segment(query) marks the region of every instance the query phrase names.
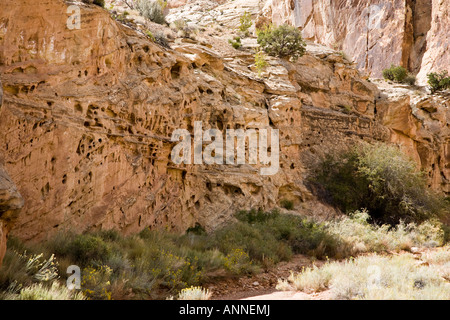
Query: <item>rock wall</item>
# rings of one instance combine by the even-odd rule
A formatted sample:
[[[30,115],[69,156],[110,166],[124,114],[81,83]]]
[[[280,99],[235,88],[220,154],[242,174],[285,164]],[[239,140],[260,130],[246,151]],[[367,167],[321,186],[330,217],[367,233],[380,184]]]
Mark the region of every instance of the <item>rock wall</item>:
[[[382,71],[391,64],[402,65],[418,76],[419,83],[426,84],[426,74],[433,70],[447,69],[450,64],[450,14],[450,2],[438,0],[397,0],[391,1],[371,0],[367,1],[351,0],[268,0],[265,5],[262,14],[270,19],[276,24],[287,23],[302,28],[305,38],[345,52],[354,59],[359,70],[372,77],[381,77]]]
[[[373,84],[362,79],[358,71],[338,53],[318,45],[308,45],[308,53],[294,64],[278,59],[271,59],[262,79],[250,66],[255,62],[252,54],[243,52],[234,58],[225,58],[212,46],[193,41],[173,43],[171,49],[161,47],[142,33],[114,21],[104,9],[79,3],[81,10],[81,29],[68,29],[68,3],[58,0],[21,0],[3,0],[0,16],[0,73],[5,94],[4,104],[0,112],[0,153],[25,202],[23,210],[12,232],[24,240],[40,240],[60,230],[78,232],[99,229],[117,229],[126,234],[137,232],[148,226],[169,228],[182,231],[198,222],[210,230],[229,220],[236,211],[256,207],[270,210],[286,198],[293,201],[297,210],[306,214],[332,214],[334,210],[318,203],[303,183],[321,156],[362,141],[395,141],[397,136],[404,137],[411,154],[416,154],[418,138],[409,132],[401,135],[389,115],[399,112],[416,126],[421,124],[407,107],[400,110]],[[195,121],[203,121],[203,129],[256,129],[275,128],[280,130],[280,171],[274,176],[259,175],[260,165],[175,165],[169,157],[175,143],[170,141],[174,129],[185,129],[192,132]],[[437,187],[448,187],[448,177],[441,174],[449,162],[448,143],[442,155],[421,164],[433,167]],[[441,148],[441,141],[423,139],[423,145],[436,144]]]
[[[0,156],[0,268],[6,251],[6,244],[9,232],[10,232],[19,214],[24,202],[15,185],[2,165],[2,160]],[[3,91],[0,81],[0,113],[2,108],[3,96]]]

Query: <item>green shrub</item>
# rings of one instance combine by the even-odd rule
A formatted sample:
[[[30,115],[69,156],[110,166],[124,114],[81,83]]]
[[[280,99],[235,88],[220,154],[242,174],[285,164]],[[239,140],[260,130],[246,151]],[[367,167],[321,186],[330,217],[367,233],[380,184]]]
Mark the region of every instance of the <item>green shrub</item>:
[[[104,8],[105,4],[105,0],[82,0],[83,3],[92,4],[94,4],[100,6]]]
[[[450,89],[450,76],[448,75],[448,71],[444,70],[443,72],[437,73],[433,72],[427,75],[428,79],[428,83],[430,87],[432,93],[443,90]]]
[[[405,156],[397,147],[380,144],[371,145],[365,144],[357,148],[334,157],[327,157],[322,163],[311,181],[316,190],[323,199],[336,206],[346,213],[353,212],[362,208],[367,208],[373,222],[394,225],[398,224],[400,220],[421,222],[428,218],[439,215],[444,212],[446,205],[440,197],[427,188],[426,177],[417,168],[416,164]]]
[[[246,11],[240,18],[240,24],[239,31],[243,33],[244,33],[245,36],[248,36],[249,32],[248,30],[252,25],[251,14]]]
[[[383,70],[383,75],[384,79],[392,81],[397,83],[401,83],[411,85],[415,85],[416,83],[416,77],[413,75],[408,73],[406,69],[404,67],[400,66],[391,65],[391,67],[387,69]]]
[[[292,58],[294,61],[305,54],[306,50],[306,45],[302,38],[301,33],[297,28],[285,25],[282,25],[278,27],[269,26],[262,30],[258,30],[258,35],[257,42],[266,53],[272,56],[283,58]]]
[[[242,47],[241,38],[238,36],[234,37],[233,39],[229,39],[228,41],[232,46],[235,49],[240,49]]]
[[[148,19],[153,22],[160,24],[165,24],[166,22],[165,17],[163,12],[163,8],[160,1],[148,0],[137,0],[136,3],[136,8],[142,16]]]
[[[244,210],[240,211],[236,214],[236,218],[240,221],[245,222],[249,224],[260,223],[262,223],[274,218],[278,217],[279,213],[276,209],[270,212],[265,211],[261,209],[255,210],[257,209],[252,209],[248,211]]]
[[[260,262],[264,264],[268,258],[273,263],[289,260],[293,253],[307,254],[317,258],[340,256],[341,252],[339,248],[342,244],[337,238],[329,234],[324,225],[293,215],[282,215],[277,212],[265,212],[261,210],[251,210],[238,212],[238,219],[242,222],[224,228],[216,232],[214,242],[220,250],[226,254],[231,250],[235,248],[241,248],[247,252],[252,260]]]
[[[434,247],[444,245],[444,231],[442,223],[434,220],[426,221],[418,225],[413,223],[407,224],[400,222],[395,228],[388,225],[375,225],[368,222],[370,216],[366,210],[354,212],[347,217],[325,223],[329,233],[341,239],[346,245],[346,255],[355,255],[368,252],[385,252],[392,251],[409,250],[413,247]]]
[[[259,78],[266,67],[268,63],[267,62],[265,54],[261,51],[260,51],[255,54],[255,66],[257,70],[258,74]]]
[[[404,67],[400,66],[391,65],[391,67],[387,69],[383,70],[383,75],[384,79],[392,81],[399,83],[403,83],[408,74],[407,70]]]
[[[403,83],[407,84],[412,86],[415,85],[417,80],[415,76],[411,75],[409,75],[404,79]]]
[[[224,265],[227,270],[235,274],[251,273],[252,269],[252,262],[249,256],[243,249],[238,248],[236,249],[232,249],[226,256],[224,260]]]
[[[83,265],[87,265],[94,262],[100,263],[107,260],[110,256],[112,252],[110,247],[103,239],[98,236],[92,235],[79,235],[74,238],[74,240],[68,245],[66,254],[74,260]]]
[[[206,230],[198,223],[196,223],[194,227],[191,227],[186,230],[187,235],[188,234],[191,233],[197,235],[206,235]]]
[[[105,0],[94,0],[93,3],[103,8],[104,8],[105,4]]]
[[[294,202],[289,200],[284,199],[280,201],[280,203],[281,207],[282,207],[288,210],[293,210],[294,208]]]
[[[0,292],[8,290],[14,292],[18,290],[10,290],[15,288],[19,290],[23,287],[29,286],[35,281],[28,271],[25,263],[18,253],[13,249],[9,247],[4,257],[2,266],[0,269]]]
[[[75,291],[70,291],[66,286],[62,285],[56,281],[49,285],[42,283],[34,284],[28,287],[22,288],[18,294],[11,294],[5,297],[6,300],[84,300],[86,299],[83,294]]]

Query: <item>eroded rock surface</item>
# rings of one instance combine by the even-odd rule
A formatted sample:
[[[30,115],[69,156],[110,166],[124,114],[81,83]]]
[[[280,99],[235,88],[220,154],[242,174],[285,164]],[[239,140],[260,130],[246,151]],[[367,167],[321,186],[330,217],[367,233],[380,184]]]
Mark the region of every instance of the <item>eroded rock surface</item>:
[[[16,220],[20,211],[23,206],[24,202],[15,185],[4,168],[1,162],[2,160],[0,156],[0,265],[1,267],[6,250],[6,244],[8,235]],[[0,110],[1,112],[3,97],[3,91],[0,81]]]
[[[438,0],[405,0],[384,1],[378,0],[361,1],[339,0],[335,1],[323,0],[270,0],[265,3],[262,15],[268,17],[276,24],[288,23],[302,29],[305,38],[345,52],[353,58],[360,70],[373,77],[381,77],[382,70],[393,64],[402,65],[418,76],[419,83],[426,83],[426,74],[434,70],[448,69],[450,62],[450,2]]]
[[[412,128],[399,128],[395,119],[397,113],[415,125],[420,125],[406,104],[400,108],[373,84],[363,79],[353,65],[337,52],[313,43],[308,46],[308,53],[294,64],[284,60],[268,58],[268,66],[260,78],[255,70],[253,52],[239,51],[189,39],[171,42],[169,49],[156,44],[144,33],[114,21],[104,9],[79,3],[81,10],[81,29],[68,29],[67,3],[59,0],[47,0],[36,4],[34,0],[5,0],[0,16],[0,73],[4,84],[5,100],[0,113],[0,126],[5,134],[0,136],[0,152],[5,160],[5,167],[14,179],[25,201],[23,212],[19,217],[13,232],[24,240],[39,240],[60,230],[79,232],[96,229],[117,229],[126,234],[137,232],[146,227],[164,226],[181,231],[198,223],[210,230],[229,220],[236,211],[256,207],[268,209],[278,206],[282,199],[292,200],[299,212],[315,215],[333,213],[332,209],[318,203],[305,185],[305,180],[320,157],[361,141],[396,141],[402,138],[411,154],[417,154],[422,166],[433,166],[433,186],[448,191],[448,166],[449,160],[448,135],[436,131],[436,125],[448,126],[448,113],[436,104],[439,124],[429,120],[420,135]],[[256,129],[275,128],[280,130],[280,171],[274,176],[260,176],[258,165],[175,165],[169,158],[175,143],[170,141],[172,132],[179,128],[192,132],[195,121],[203,121],[203,129]],[[426,159],[417,149],[419,139],[434,156]],[[240,14],[230,14],[224,23],[234,23]],[[430,127],[436,133],[430,141],[426,135]],[[254,39],[249,39],[247,44],[251,49]]]

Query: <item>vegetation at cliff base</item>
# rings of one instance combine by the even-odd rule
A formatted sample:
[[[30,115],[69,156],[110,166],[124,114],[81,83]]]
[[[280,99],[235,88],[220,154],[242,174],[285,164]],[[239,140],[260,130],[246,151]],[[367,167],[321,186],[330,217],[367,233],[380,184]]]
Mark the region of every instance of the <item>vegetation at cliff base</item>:
[[[343,262],[330,262],[321,267],[304,268],[301,273],[292,273],[288,279],[280,279],[277,286],[278,290],[296,290],[308,293],[314,293],[329,290],[330,299],[345,300],[448,300],[450,296],[450,286],[447,280],[450,274],[449,260],[436,262],[430,266],[431,260],[420,266],[413,255],[409,254],[395,256],[383,256],[375,255],[363,256]],[[450,258],[450,246],[431,254],[431,259],[435,256]]]
[[[405,156],[397,147],[379,143],[374,145],[364,144],[337,155],[327,156],[320,165],[311,181],[317,193],[326,201],[347,213],[366,208],[370,215],[372,222],[395,225],[401,221],[412,222],[421,222],[433,217],[438,217],[449,211],[448,203],[440,196],[428,189],[426,178],[413,161]]]
[[[391,67],[383,70],[383,75],[384,79],[392,81],[398,83],[413,85],[416,83],[416,77],[413,75],[409,74],[407,70],[404,67],[400,66],[391,65]]]
[[[320,222],[301,216],[253,209],[255,210],[237,212],[235,222],[208,234],[200,225],[190,229],[185,235],[146,229],[139,234],[125,237],[114,231],[104,231],[78,235],[67,233],[60,233],[39,245],[26,245],[14,238],[8,240],[8,248],[0,274],[0,299],[51,299],[55,298],[108,300],[113,299],[155,299],[195,297],[201,299],[210,297],[212,293],[199,287],[214,280],[214,274],[219,271],[231,277],[251,275],[275,267],[280,261],[288,261],[296,254],[302,254],[319,259],[340,259],[370,252],[386,252],[409,250],[413,247],[435,247],[444,245],[446,237],[442,224],[434,219],[420,224],[402,222],[395,227],[370,224],[367,211],[357,211],[349,216],[325,222]],[[81,290],[68,292],[64,285],[68,277],[67,268],[75,264],[81,268]]]

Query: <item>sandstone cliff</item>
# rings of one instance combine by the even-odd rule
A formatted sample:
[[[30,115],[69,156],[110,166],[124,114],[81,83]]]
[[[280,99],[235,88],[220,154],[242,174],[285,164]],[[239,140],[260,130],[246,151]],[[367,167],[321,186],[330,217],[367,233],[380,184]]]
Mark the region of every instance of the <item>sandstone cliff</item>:
[[[23,206],[23,200],[15,185],[3,167],[0,159],[0,266],[2,265],[2,261],[6,251],[6,244],[8,235],[16,220],[20,211]],[[0,81],[0,111],[1,111],[3,99],[3,92]]]
[[[204,40],[172,41],[170,49],[153,42],[145,33],[115,21],[105,9],[77,2],[81,9],[81,29],[67,29],[68,4],[60,0],[48,0],[37,3],[33,0],[3,0],[0,15],[0,73],[5,93],[4,104],[0,112],[0,152],[25,201],[23,210],[12,233],[26,240],[39,240],[60,230],[79,232],[95,229],[118,229],[128,234],[149,227],[163,226],[182,231],[198,222],[210,230],[227,221],[237,210],[257,207],[268,209],[275,207],[284,199],[293,201],[297,210],[307,214],[332,214],[333,210],[316,202],[304,182],[321,156],[361,141],[402,142],[405,150],[430,174],[430,186],[450,193],[450,154],[448,97],[434,98],[421,93],[419,101],[412,101],[408,93],[389,94],[390,87],[381,91],[373,83],[363,80],[353,65],[337,52],[312,43],[307,47],[309,53],[294,63],[272,58],[262,77],[257,77],[252,49],[256,40],[249,39],[242,52],[223,47],[216,35]],[[280,129],[280,171],[275,176],[261,176],[256,165],[175,165],[169,157],[174,144],[170,139],[174,129],[192,130],[195,121],[203,121],[204,128]],[[223,23],[235,24],[241,14],[227,3],[215,12],[225,12]]]
[[[450,68],[450,2],[438,0],[406,0],[384,1],[377,0],[361,1],[339,0],[335,1],[327,0],[269,0],[264,4],[263,15],[270,18],[275,24],[287,23],[302,28],[304,37],[322,44],[344,51],[353,58],[360,70],[373,77],[381,77],[381,72],[391,64],[402,65],[418,76],[419,83],[425,84],[428,72]]]

